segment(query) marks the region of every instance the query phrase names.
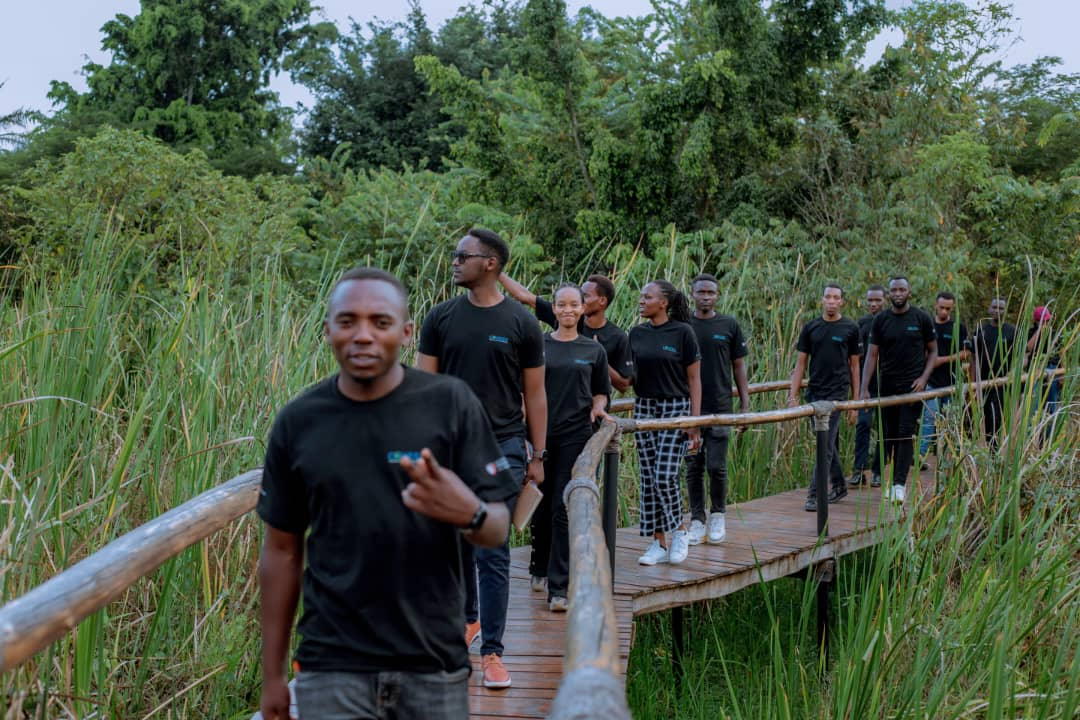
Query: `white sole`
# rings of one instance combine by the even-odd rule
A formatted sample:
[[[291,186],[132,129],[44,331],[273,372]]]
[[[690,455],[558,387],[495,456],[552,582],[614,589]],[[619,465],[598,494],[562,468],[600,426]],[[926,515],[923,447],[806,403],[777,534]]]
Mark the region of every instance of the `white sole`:
[[[713,545],[719,544],[723,542],[726,538],[726,533],[717,539],[708,538],[708,544]]]

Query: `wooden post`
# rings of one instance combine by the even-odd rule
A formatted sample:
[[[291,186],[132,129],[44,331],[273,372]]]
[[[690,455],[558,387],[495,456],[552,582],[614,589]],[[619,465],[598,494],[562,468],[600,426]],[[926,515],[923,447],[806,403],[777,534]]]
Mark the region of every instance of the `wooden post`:
[[[829,442],[831,416],[835,403],[826,401],[812,402],[815,410],[813,423],[816,442],[815,470],[814,478],[817,501],[817,530],[820,543],[824,543],[828,536],[828,492],[830,467],[829,456],[830,450],[834,451]],[[828,663],[829,583],[817,576],[816,600],[817,614],[818,646],[824,660],[821,664],[821,671],[825,672]]]
[[[615,557],[617,534],[618,492],[619,456],[618,433],[616,433],[605,454],[604,459],[603,511],[603,532],[608,549],[612,580],[612,587],[614,587]]]

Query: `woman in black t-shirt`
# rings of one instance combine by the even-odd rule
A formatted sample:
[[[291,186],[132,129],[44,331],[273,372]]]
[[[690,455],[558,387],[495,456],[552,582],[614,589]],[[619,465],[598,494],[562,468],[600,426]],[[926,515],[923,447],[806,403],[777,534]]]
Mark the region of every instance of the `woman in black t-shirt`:
[[[533,590],[541,591],[546,576],[549,609],[556,613],[567,610],[569,559],[568,519],[562,495],[570,479],[573,465],[592,433],[592,424],[598,418],[603,417],[610,386],[606,353],[598,341],[579,335],[578,324],[584,312],[584,299],[581,288],[567,284],[556,291],[553,298],[558,328],[545,336],[545,385],[548,405],[547,456],[544,460],[544,496],[531,522],[532,550],[530,569]]]
[[[634,415],[636,419],[669,418],[701,414],[700,352],[694,331],[689,324],[690,310],[686,296],[665,280],[656,280],[643,287],[639,299],[639,314],[647,321],[631,329],[629,336],[636,367]],[[696,451],[700,444],[700,429],[644,431],[636,434],[641,483],[640,502],[641,535],[655,540],[639,559],[640,564],[653,565],[659,562],[682,563],[688,555],[688,539],[682,509],[679,476],[689,437],[689,451]]]

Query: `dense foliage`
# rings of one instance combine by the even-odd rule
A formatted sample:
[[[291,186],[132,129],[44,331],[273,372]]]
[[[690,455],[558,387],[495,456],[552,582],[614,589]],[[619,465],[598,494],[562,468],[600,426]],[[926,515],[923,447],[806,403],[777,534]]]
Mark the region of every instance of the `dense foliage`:
[[[878,0],[658,0],[645,18],[608,18],[588,9],[568,18],[563,0],[492,0],[464,8],[434,32],[417,5],[407,19],[336,30],[313,20],[307,0],[145,0],[136,17],[119,16],[101,29],[112,63],[86,66],[87,93],[56,84],[57,111],[47,119],[16,112],[0,118],[0,598],[17,597],[133,526],[258,462],[273,410],[330,368],[319,339],[322,294],[339,270],[361,262],[386,267],[407,281],[415,317],[451,293],[448,250],[472,224],[495,228],[512,242],[511,273],[538,291],[597,270],[609,273],[619,289],[611,316],[624,327],[636,320],[636,289],[660,275],[681,284],[704,269],[722,280],[719,307],[738,316],[751,341],[750,380],[775,380],[790,372],[796,334],[829,278],[856,292],[900,270],[910,276],[918,305],[944,286],[958,293],[963,319],[977,320],[990,294],[1013,296],[1013,315],[1050,302],[1068,367],[1077,365],[1076,308],[1080,266],[1080,77],[1060,74],[1054,57],[1007,69],[994,59],[1013,38],[1014,16],[1002,4],[920,0],[892,13]],[[1074,410],[1045,444],[1026,406],[1009,418],[1007,451],[993,454],[956,418],[945,430],[958,462],[942,476],[950,490],[875,551],[856,556],[842,569],[833,671],[821,675],[810,627],[812,587],[778,583],[700,611],[687,693],[671,694],[662,622],[641,622],[628,685],[634,708],[643,717],[1073,716],[1080,696],[1077,620],[1077,438]],[[22,717],[247,717],[258,699],[258,651],[252,571],[260,531],[250,516],[172,561],[41,656],[0,680],[0,716]],[[771,425],[745,434],[732,447],[732,501],[801,486],[811,456],[807,434]],[[317,100],[298,131],[267,85],[279,69],[308,85]],[[634,454],[624,453],[622,523],[634,523]],[[866,41],[886,26],[902,30],[902,41],[866,63]]]

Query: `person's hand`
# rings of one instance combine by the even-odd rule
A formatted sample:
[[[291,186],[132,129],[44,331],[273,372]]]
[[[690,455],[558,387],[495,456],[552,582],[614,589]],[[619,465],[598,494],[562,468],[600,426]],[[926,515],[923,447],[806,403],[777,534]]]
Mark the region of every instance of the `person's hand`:
[[[526,483],[531,482],[539,486],[543,483],[545,478],[543,462],[538,460],[534,461],[530,460],[527,465],[525,481]]]
[[[603,421],[608,421],[613,420],[608,413],[602,409],[598,410],[594,409],[590,413],[590,422],[593,423],[598,420]]]
[[[863,390],[860,394],[859,399],[864,400],[869,400],[870,398],[869,390],[867,389],[868,390]]]
[[[701,448],[701,432],[700,428],[690,428],[685,431],[689,443],[688,448],[688,452],[695,452]]]
[[[855,425],[857,421],[857,416],[858,412],[855,410],[849,410],[845,413],[846,415],[847,423],[851,426]]]
[[[913,392],[922,392],[926,388],[927,382],[920,377],[912,382],[911,387]]]
[[[787,407],[790,408],[795,407],[799,404],[797,397],[789,394],[787,398]]]
[[[400,465],[412,481],[402,492],[403,503],[410,509],[437,520],[459,527],[464,527],[472,520],[480,501],[473,491],[451,470],[441,467],[428,448],[423,448],[420,460],[414,461],[408,457],[400,459]]]
[[[741,434],[746,432],[748,428],[748,425],[737,425],[736,428],[736,433]],[[743,406],[740,402],[740,408],[739,413],[742,414],[749,412],[749,407]]]
[[[282,678],[272,681],[264,681],[260,703],[260,711],[264,720],[288,720],[292,717],[289,713],[290,701],[290,695],[286,679]]]

